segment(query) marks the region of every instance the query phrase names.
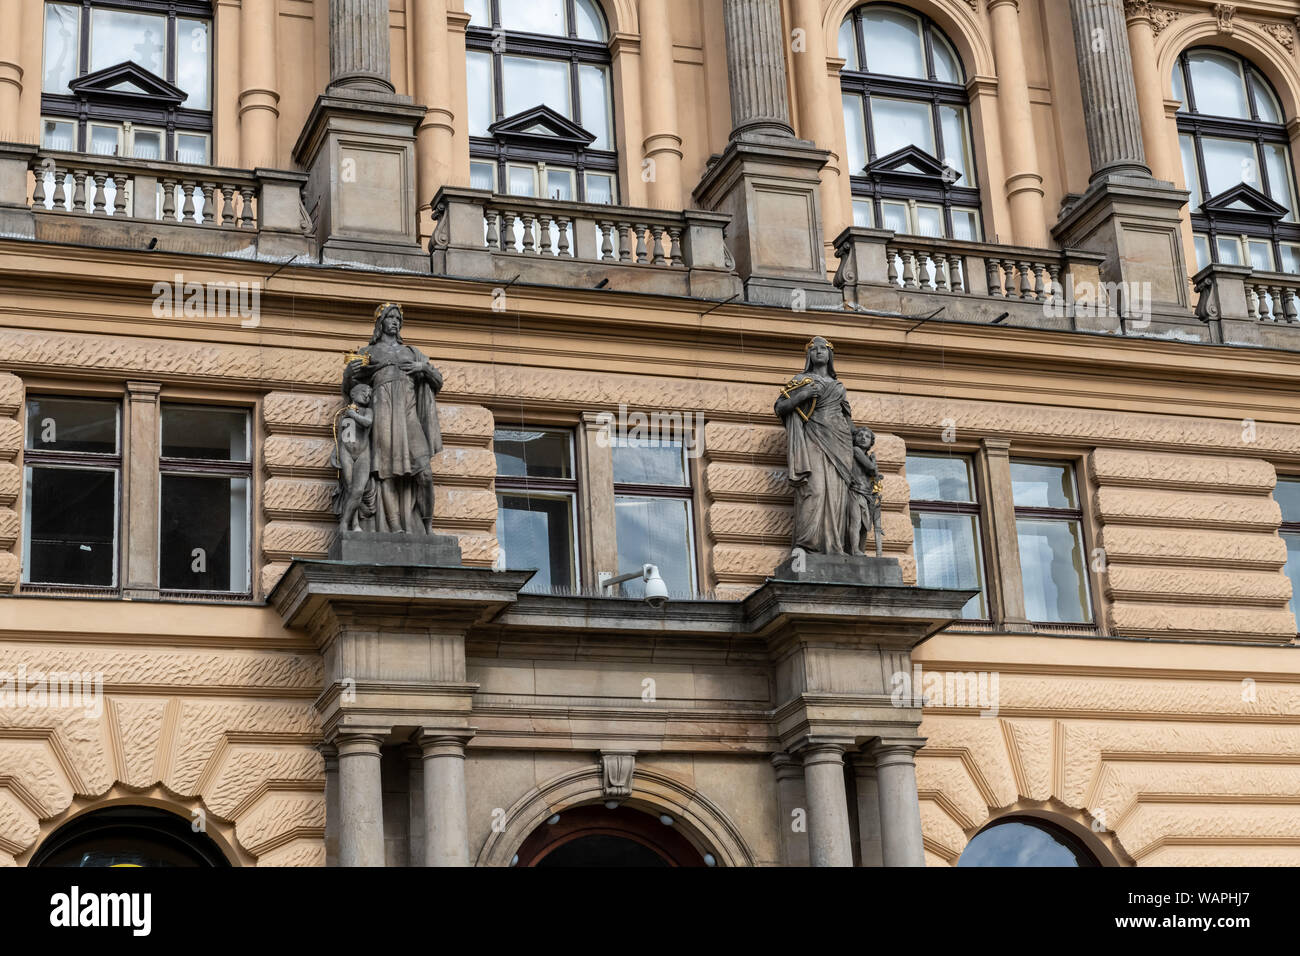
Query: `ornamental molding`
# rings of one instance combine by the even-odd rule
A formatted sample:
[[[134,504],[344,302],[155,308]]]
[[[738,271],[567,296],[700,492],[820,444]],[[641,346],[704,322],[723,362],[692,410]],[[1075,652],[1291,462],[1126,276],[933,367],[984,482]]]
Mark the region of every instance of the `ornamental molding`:
[[[1213,8],[1213,13],[1216,19],[1218,32],[1225,35],[1232,35],[1235,30],[1234,20],[1236,9],[1235,5],[1224,3],[1216,3]]]
[[[1293,52],[1295,47],[1296,30],[1300,25],[1300,17],[1296,17],[1292,23],[1270,23],[1260,24],[1261,29],[1268,34],[1281,46],[1288,52]]]
[[[620,799],[628,797],[631,793],[633,776],[635,768],[635,753],[625,752],[602,752],[600,762],[602,773],[602,793],[607,798]]]
[[[1176,20],[1184,16],[1184,12],[1163,7],[1153,6],[1148,3],[1153,34],[1158,37],[1160,33]]]

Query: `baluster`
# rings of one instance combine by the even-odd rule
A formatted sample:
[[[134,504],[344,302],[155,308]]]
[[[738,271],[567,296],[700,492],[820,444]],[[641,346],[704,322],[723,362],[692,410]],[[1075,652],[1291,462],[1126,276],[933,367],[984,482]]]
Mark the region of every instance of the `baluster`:
[[[916,272],[916,265],[913,251],[909,249],[900,249],[900,255],[903,261],[903,287],[906,289],[912,289],[919,288]]]
[[[106,198],[105,183],[108,177],[104,171],[96,170],[90,173],[94,185],[94,197],[90,204],[91,207],[89,211],[93,214],[106,214],[107,205]]]
[[[1048,263],[1047,268],[1049,277],[1048,300],[1051,304],[1056,305],[1060,286],[1059,276],[1060,272],[1060,265],[1055,263]]]
[[[644,264],[650,260],[645,241],[645,233],[647,229],[646,225],[634,223],[633,228],[636,240],[636,262]]]
[[[1258,289],[1253,283],[1248,283],[1246,286],[1248,313],[1251,318],[1257,321],[1261,320],[1261,298],[1259,294]]]
[[[72,203],[72,211],[77,212],[88,212],[87,199],[85,187],[86,171],[74,168],[73,172],[74,184],[74,189]]]
[[[653,253],[652,264],[658,266],[665,266],[667,263],[663,246],[664,226],[657,224],[650,226],[653,241]]]
[[[681,226],[669,226],[668,231],[670,239],[670,249],[669,253],[670,265],[674,267],[684,267],[685,265],[682,254],[681,244],[680,242],[682,230]]]
[[[601,261],[614,259],[614,248],[612,240],[614,225],[612,221],[603,220],[598,223],[598,228],[601,241],[600,245],[599,256]]]
[[[525,212],[520,214],[522,226],[522,232],[523,254],[528,255],[539,254],[539,250],[536,247],[536,240],[533,229],[535,218],[530,212]]]
[[[244,185],[239,187],[239,194],[241,198],[239,217],[239,228],[255,228],[254,206],[255,191],[253,185]]]
[[[193,198],[194,188],[194,183],[190,181],[182,181],[181,186],[184,198],[181,213],[181,219],[182,223],[193,222],[197,222],[195,215],[195,207]]]
[[[516,251],[516,245],[515,222],[516,218],[515,213],[511,210],[506,209],[502,211],[505,225],[503,236],[503,251],[512,252]]]
[[[886,246],[887,270],[887,282],[892,285],[898,285],[900,278],[897,263],[898,257],[898,250],[894,247]]]
[[[44,166],[34,164],[32,168],[34,179],[32,198],[32,207],[39,207],[44,206],[46,198],[45,193],[45,175],[46,171]]]
[[[1002,267],[1005,284],[1005,293],[1008,298],[1014,298],[1017,294],[1015,262],[1005,258],[1002,262]]]
[[[126,188],[129,178],[125,171],[112,174],[112,181],[115,191],[113,207],[113,216],[127,216]]]
[[[544,211],[537,216],[538,227],[537,232],[538,237],[537,254],[542,255],[553,255],[554,251],[551,230],[552,217]]]
[[[1300,317],[1300,312],[1297,307],[1297,297],[1296,290],[1292,288],[1286,288],[1283,292],[1284,312],[1285,318],[1288,323],[1296,323]]]
[[[1031,298],[1033,292],[1030,279],[1030,264],[1027,262],[1018,262],[1019,275],[1019,292],[1021,300],[1026,300]]]
[[[486,243],[488,248],[493,251],[500,249],[500,235],[498,230],[499,212],[492,208],[485,209],[486,231]]]
[[[220,188],[223,199],[220,222],[221,225],[230,225],[234,224],[234,207],[233,198],[235,190],[232,184],[222,184]]]
[[[198,187],[202,202],[202,209],[198,220],[201,226],[215,222],[214,198],[216,194],[214,185],[210,183],[202,183]]]
[[[162,215],[163,219],[170,221],[175,218],[175,194],[176,180],[171,178],[163,178],[162,183],[163,192]]]
[[[1270,289],[1270,311],[1273,322],[1280,322],[1285,321],[1285,310],[1283,302],[1284,290],[1281,286],[1272,286]]]
[[[968,291],[964,273],[964,263],[962,257],[956,254],[950,254],[948,257],[948,273],[953,291],[964,293]]]
[[[632,262],[632,255],[631,226],[628,222],[619,222],[617,226],[619,237],[619,242],[618,257],[620,262]]]
[[[573,258],[573,252],[571,248],[569,237],[569,230],[572,220],[569,216],[560,216],[556,219],[558,226],[558,255],[562,257]]]
[[[1034,296],[1037,301],[1045,301],[1047,297],[1045,293],[1044,274],[1044,264],[1040,262],[1034,261],[1032,266],[1034,277]]]
[[[986,266],[986,280],[989,294],[992,296],[1003,297],[1004,293],[1003,286],[998,260],[991,258],[986,258],[985,262]]]

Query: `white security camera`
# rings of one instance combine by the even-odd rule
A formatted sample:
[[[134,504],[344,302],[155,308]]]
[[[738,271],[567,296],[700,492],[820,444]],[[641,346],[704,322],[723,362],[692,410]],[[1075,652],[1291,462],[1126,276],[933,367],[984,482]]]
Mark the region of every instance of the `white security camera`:
[[[601,572],[599,577],[601,589],[609,588],[640,577],[644,583],[644,599],[649,606],[656,609],[662,608],[669,600],[668,589],[660,574],[658,567],[651,564],[646,564],[638,571],[613,577],[606,572]]]

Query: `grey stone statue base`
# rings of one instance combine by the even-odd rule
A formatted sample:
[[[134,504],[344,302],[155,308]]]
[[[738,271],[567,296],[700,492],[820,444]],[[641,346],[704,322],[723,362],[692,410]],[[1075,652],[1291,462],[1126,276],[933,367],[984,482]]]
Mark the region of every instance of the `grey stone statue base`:
[[[879,586],[900,586],[904,584],[898,559],[863,555],[830,555],[809,553],[800,558],[791,557],[778,566],[772,576],[775,580],[819,583]]]
[[[423,535],[354,531],[339,533],[329,551],[329,560],[368,565],[462,567],[462,553],[456,536],[439,534]]]

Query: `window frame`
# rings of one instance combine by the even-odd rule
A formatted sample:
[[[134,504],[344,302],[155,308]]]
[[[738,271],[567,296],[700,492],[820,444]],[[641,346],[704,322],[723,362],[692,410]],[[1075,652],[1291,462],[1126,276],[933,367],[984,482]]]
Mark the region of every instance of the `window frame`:
[[[1052,520],[1071,520],[1077,523],[1082,562],[1080,577],[1085,591],[1084,609],[1089,617],[1084,621],[1040,621],[1029,618],[1026,600],[1026,618],[1034,628],[1086,629],[1101,633],[1100,616],[1097,604],[1098,589],[1093,579],[1088,521],[1083,506],[1085,491],[1080,478],[1080,463],[1076,458],[1024,453],[1009,456],[1008,465],[1034,464],[1068,467],[1077,505],[1074,509],[1016,505],[1013,486],[1008,487],[1008,496],[1012,506],[1012,524],[1016,534],[1016,560],[1019,561],[1019,522],[1020,518]],[[1026,598],[1024,591],[1024,569],[1021,565],[1022,602]]]
[[[35,390],[28,388],[22,406],[24,432],[21,453],[21,504],[20,508],[22,553],[17,593],[69,595],[91,597],[116,597],[121,595],[125,537],[123,500],[126,460],[124,445],[126,439],[124,399],[120,394],[86,393],[73,390]],[[112,583],[107,585],[30,581],[32,517],[28,507],[30,492],[29,470],[37,467],[84,471],[108,471],[114,474],[114,502],[112,563]],[[32,399],[111,402],[115,409],[115,454],[92,452],[44,451],[27,447],[27,405]]]
[[[530,430],[562,434],[566,437],[569,456],[570,471],[573,477],[568,479],[524,476],[501,476],[498,472],[494,478],[494,494],[497,498],[498,522],[500,514],[500,498],[503,491],[508,494],[561,493],[569,496],[572,535],[571,542],[572,554],[573,592],[580,593],[585,584],[583,565],[583,535],[581,497],[581,479],[577,432],[573,427],[551,424],[535,424],[531,422],[504,422],[500,416],[496,416],[493,431],[493,454],[495,460],[497,433],[504,431]],[[501,548],[500,533],[498,528],[497,543]]]
[[[41,89],[40,112],[42,120],[71,121],[74,125],[74,152],[87,153],[89,146],[89,124],[116,125],[119,131],[119,156],[126,158],[123,148],[127,136],[123,127],[126,123],[164,131],[162,161],[177,162],[177,133],[203,133],[208,145],[206,166],[212,162],[217,64],[216,4],[205,0],[82,0],[70,3],[59,0],[46,0],[41,6]],[[79,8],[77,63],[73,82],[95,71],[90,70],[91,26],[94,10],[111,10],[128,13],[162,16],[166,22],[163,81],[176,85],[178,68],[178,20],[203,20],[208,25],[208,109],[199,109],[176,106],[152,106],[121,103],[97,103],[75,93],[51,93],[44,90],[44,70],[46,7],[52,4]]]
[[[253,523],[255,511],[254,500],[257,493],[254,478],[254,408],[243,405],[221,405],[200,401],[180,401],[159,396],[157,417],[158,421],[156,472],[158,499],[156,555],[159,593],[164,597],[179,597],[194,595],[240,599],[252,599],[254,591],[255,530]],[[230,589],[166,588],[161,585],[163,553],[163,478],[169,475],[183,477],[221,477],[246,479],[245,528],[246,545],[245,566],[245,584],[242,590]],[[245,462],[208,459],[194,459],[163,455],[163,431],[165,414],[168,407],[182,407],[242,412],[245,416]]]
[[[944,239],[953,236],[952,210],[955,206],[975,209],[978,241],[986,234],[969,94],[966,82],[950,83],[936,78],[933,32],[937,32],[951,51],[964,76],[967,71],[954,45],[932,19],[917,11],[890,3],[866,3],[853,8],[844,19],[853,23],[852,34],[859,70],[850,70],[847,65],[840,71],[840,96],[855,95],[861,101],[868,168],[881,158],[877,151],[873,121],[872,97],[929,104],[931,125],[939,163],[953,153],[945,148],[941,106],[956,106],[964,111],[968,168],[962,178],[967,185],[952,184],[939,177],[932,177],[928,182],[916,176],[916,182],[882,182],[880,173],[865,173],[861,170],[847,170],[852,200],[869,202],[874,224],[884,223],[881,201],[921,202],[941,205],[943,213]],[[862,13],[873,9],[902,13],[919,21],[928,78],[921,79],[866,72],[867,47]]]
[[[564,0],[567,36],[508,31],[501,27],[499,0],[486,0],[492,23],[485,25],[470,23],[466,28],[466,53],[486,53],[491,59],[491,126],[509,118],[504,112],[504,88],[503,57],[514,56],[563,62],[567,64],[572,117],[570,122],[591,132],[583,123],[580,66],[595,65],[603,68],[606,81],[605,109],[610,141],[608,150],[573,144],[544,145],[538,140],[524,145],[503,141],[502,136],[490,135],[469,135],[470,160],[495,163],[495,193],[509,195],[507,166],[544,164],[565,167],[574,172],[574,201],[586,202],[586,171],[610,174],[613,182],[612,204],[620,203],[619,150],[616,106],[614,99],[612,58],[608,42],[578,38],[575,0]],[[608,20],[596,4],[606,32],[609,36]],[[504,47],[497,38],[505,38]]]
[[[918,456],[959,458],[967,463],[973,502],[960,502],[911,498],[911,480],[909,479],[908,518],[913,512],[974,515],[978,538],[976,556],[979,560],[985,609],[982,617],[961,617],[954,622],[954,626],[969,625],[990,625],[999,621],[999,610],[993,576],[993,557],[986,525],[985,490],[981,473],[979,451],[974,449],[935,448],[907,443],[904,462],[904,474],[907,474],[906,459]],[[916,549],[913,540],[913,556]]]
[[[1286,533],[1300,536],[1300,517],[1293,521],[1287,521],[1283,511],[1278,531],[1279,538]],[[1300,609],[1295,606],[1300,596],[1294,590],[1289,606],[1297,621],[1297,631],[1300,635]],[[1279,473],[1276,477],[1277,484],[1284,482],[1300,484],[1300,474],[1283,474]],[[1276,501],[1276,483],[1273,496]],[[1284,564],[1282,573],[1286,573],[1286,565]],[[1281,512],[1281,506],[1279,502],[1279,509]]]
[[[701,565],[698,549],[699,535],[696,526],[698,511],[695,499],[696,481],[686,443],[684,441],[681,448],[683,485],[668,485],[646,484],[613,481],[612,486],[612,499],[616,509],[619,498],[653,498],[681,500],[686,502],[686,524],[688,535],[686,550],[689,557],[690,600],[702,593],[700,573]],[[628,573],[617,566],[617,518],[615,518],[615,574]],[[612,441],[610,446],[611,464],[616,446]]]
[[[1178,137],[1190,137],[1198,182],[1187,186],[1200,194],[1196,210],[1189,209],[1193,235],[1206,237],[1210,263],[1220,263],[1218,244],[1219,237],[1239,241],[1243,238],[1264,239],[1271,243],[1274,268],[1283,261],[1282,246],[1300,242],[1300,192],[1297,188],[1295,162],[1286,122],[1276,124],[1261,119],[1252,74],[1273,97],[1281,112],[1281,102],[1272,83],[1250,60],[1230,50],[1215,46],[1197,45],[1180,51],[1174,69],[1185,98],[1176,115]],[[1273,200],[1273,189],[1264,150],[1269,145],[1281,145],[1285,152],[1294,222],[1277,221],[1270,223],[1253,222],[1224,213],[1204,212],[1205,203],[1223,193],[1210,194],[1204,151],[1204,139],[1225,139],[1253,145],[1258,182],[1251,186]],[[1195,88],[1188,56],[1199,52],[1205,52],[1234,59],[1241,72],[1250,119],[1214,116],[1197,112]]]

